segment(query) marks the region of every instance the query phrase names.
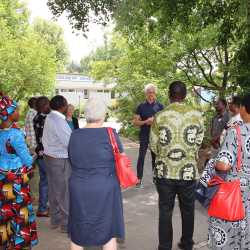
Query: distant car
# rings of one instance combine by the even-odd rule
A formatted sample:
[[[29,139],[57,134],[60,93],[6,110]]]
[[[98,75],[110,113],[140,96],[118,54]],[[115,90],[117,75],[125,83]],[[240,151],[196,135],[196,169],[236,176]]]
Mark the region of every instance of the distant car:
[[[109,117],[105,123],[104,121],[104,127],[111,127],[115,129],[117,133],[119,133],[122,127],[122,123],[118,121],[118,119],[114,117]]]

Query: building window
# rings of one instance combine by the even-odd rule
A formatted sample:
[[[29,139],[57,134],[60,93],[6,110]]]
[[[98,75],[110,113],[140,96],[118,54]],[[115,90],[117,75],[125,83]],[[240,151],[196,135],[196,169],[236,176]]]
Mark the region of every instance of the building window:
[[[61,92],[75,92],[75,90],[73,89],[61,89]]]
[[[56,89],[55,92],[56,95],[60,94],[59,93],[59,89]]]
[[[103,93],[103,90],[97,90],[98,93]]]
[[[88,97],[89,94],[87,89],[84,89],[84,99],[88,99],[89,95]]]
[[[109,93],[111,91],[108,90],[104,90],[104,93]]]
[[[58,75],[57,78],[57,80],[63,80],[64,78],[64,76],[62,76]]]

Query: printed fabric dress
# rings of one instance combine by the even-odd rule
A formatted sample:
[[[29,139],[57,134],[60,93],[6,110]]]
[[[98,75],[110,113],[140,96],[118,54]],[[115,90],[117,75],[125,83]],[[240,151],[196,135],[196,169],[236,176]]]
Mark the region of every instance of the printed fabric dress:
[[[240,178],[242,195],[245,208],[246,215],[244,219],[240,221],[232,222],[227,221],[219,219],[212,217],[209,218],[209,227],[208,231],[209,235],[209,248],[215,250],[250,250],[250,124],[244,124],[240,126],[241,130],[242,146],[242,168],[241,172],[237,173],[236,169],[237,147],[237,139],[236,130],[233,128],[229,129],[221,149],[217,156],[218,160],[230,165],[233,166],[229,173],[227,175],[227,181],[232,180]]]
[[[10,129],[0,129],[0,185],[1,189],[0,194],[0,245],[5,249],[13,249],[17,250],[22,249],[29,249],[38,243],[35,218],[31,201],[30,187],[29,187],[28,182],[31,176],[32,168],[32,158],[29,153],[28,149],[26,145],[23,133],[15,124]]]

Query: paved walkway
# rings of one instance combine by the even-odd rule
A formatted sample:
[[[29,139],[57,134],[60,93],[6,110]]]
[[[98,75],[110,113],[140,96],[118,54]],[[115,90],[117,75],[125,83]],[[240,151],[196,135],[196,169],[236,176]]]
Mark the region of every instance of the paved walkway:
[[[124,202],[124,208],[126,228],[126,238],[125,242],[120,242],[119,247],[120,250],[157,250],[157,223],[158,217],[157,198],[157,194],[151,180],[152,178],[149,154],[148,153],[145,166],[144,189],[138,189],[134,188],[123,192]],[[54,230],[49,229],[49,219],[38,219],[38,229],[40,242],[38,246],[33,249],[36,250],[69,250],[69,240],[66,235]],[[195,231],[194,239],[196,244],[195,249],[207,250],[206,244],[207,232],[207,219],[205,210],[197,204],[196,210]],[[174,250],[178,249],[176,245],[180,237],[181,231],[181,216],[178,207],[178,203],[176,200],[176,206],[173,217],[174,231]],[[124,139],[124,145],[127,153],[133,161],[133,165],[136,166],[136,163],[138,148],[137,144]],[[97,247],[84,249],[87,250],[101,250]]]

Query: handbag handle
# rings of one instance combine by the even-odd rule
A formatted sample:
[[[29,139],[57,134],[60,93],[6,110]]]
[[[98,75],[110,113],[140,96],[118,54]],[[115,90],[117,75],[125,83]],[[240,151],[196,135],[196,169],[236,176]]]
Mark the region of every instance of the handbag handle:
[[[242,153],[241,149],[242,145],[241,134],[241,130],[239,125],[238,125],[234,128],[236,129],[237,139],[237,166],[236,166],[238,173],[241,169],[242,161]]]
[[[208,186],[210,187],[215,186],[220,184],[225,183],[225,180],[219,176],[215,175],[217,176],[215,176],[208,182]]]
[[[110,142],[111,143],[114,154],[115,154],[119,153],[119,148],[117,144],[115,136],[112,128],[110,127],[108,127],[107,130],[109,136]]]

